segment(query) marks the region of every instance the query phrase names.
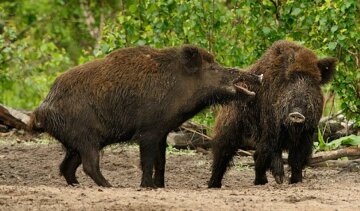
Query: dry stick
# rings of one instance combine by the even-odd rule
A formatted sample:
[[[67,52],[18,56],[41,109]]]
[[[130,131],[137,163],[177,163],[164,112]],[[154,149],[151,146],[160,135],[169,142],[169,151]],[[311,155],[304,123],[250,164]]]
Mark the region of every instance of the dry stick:
[[[240,155],[247,156],[253,156],[254,153],[252,152],[240,149],[238,151]]]
[[[316,153],[314,157],[310,158],[309,164],[311,165],[317,163],[323,162],[329,160],[334,160],[343,157],[356,156],[360,156],[360,148],[358,147],[347,147],[349,148],[345,148],[337,150],[325,152],[322,152]]]
[[[354,160],[326,160],[328,161],[318,163],[310,164],[311,167],[339,167],[344,168],[349,166],[350,164],[355,163],[360,163],[360,159],[356,159]]]
[[[321,120],[321,122],[326,122],[330,120],[334,119],[340,115],[343,114],[343,111],[341,110],[336,113],[332,115],[326,116],[328,117],[323,117]]]
[[[198,123],[193,121],[189,121],[189,123],[196,126],[201,127],[208,130],[212,130],[212,128],[208,126],[204,125]]]
[[[211,140],[211,137],[210,137],[206,135],[191,128],[185,127],[186,126],[181,126],[181,129],[189,131],[197,134],[203,137],[209,141]]]
[[[347,147],[349,148],[344,148],[342,149],[324,152],[321,152],[314,154],[314,156],[309,159],[309,166],[315,166],[313,167],[322,166],[328,166],[325,164],[319,164],[331,160],[335,160],[342,157],[356,157],[360,156],[360,148],[358,147]],[[252,166],[254,166],[254,162],[245,162],[247,163],[243,163],[243,165]],[[343,164],[339,164],[339,167],[344,166],[345,162],[338,161],[336,162],[341,163]],[[358,162],[356,161],[349,161],[348,164],[354,162]],[[284,163],[287,163],[287,159],[284,159]],[[336,166],[334,161],[330,161],[335,164],[332,165]]]

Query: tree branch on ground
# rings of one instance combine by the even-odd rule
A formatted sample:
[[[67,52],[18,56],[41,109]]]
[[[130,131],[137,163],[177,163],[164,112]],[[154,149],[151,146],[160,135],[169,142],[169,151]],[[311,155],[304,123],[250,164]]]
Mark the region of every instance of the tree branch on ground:
[[[323,162],[329,160],[335,160],[342,157],[349,157],[360,156],[360,148],[358,147],[348,147],[346,148],[339,149],[337,150],[329,151],[319,152],[315,154],[314,155],[309,161],[310,165],[314,165],[314,164]]]
[[[26,130],[27,128],[27,124],[30,118],[29,118],[28,114],[26,114],[16,110],[7,108],[1,105],[0,106],[0,124],[4,125],[10,128],[15,128],[19,130],[24,129],[22,130]]]

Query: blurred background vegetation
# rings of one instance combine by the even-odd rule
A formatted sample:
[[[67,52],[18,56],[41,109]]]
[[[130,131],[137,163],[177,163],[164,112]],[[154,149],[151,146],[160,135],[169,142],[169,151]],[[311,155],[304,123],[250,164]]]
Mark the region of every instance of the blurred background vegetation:
[[[192,43],[203,47],[214,53],[219,62],[228,66],[246,67],[258,59],[273,42],[280,39],[294,40],[316,51],[321,57],[332,56],[339,59],[336,77],[331,84],[324,88],[329,105],[325,113],[341,111],[360,127],[360,8],[358,0],[305,0],[301,1],[291,0],[178,0],[0,0],[0,103],[17,108],[34,109],[46,95],[55,78],[69,68],[97,57],[101,57],[115,49],[129,46],[146,45],[157,47],[177,46],[186,43]],[[213,122],[215,109],[210,109],[195,117],[198,122],[210,126]]]

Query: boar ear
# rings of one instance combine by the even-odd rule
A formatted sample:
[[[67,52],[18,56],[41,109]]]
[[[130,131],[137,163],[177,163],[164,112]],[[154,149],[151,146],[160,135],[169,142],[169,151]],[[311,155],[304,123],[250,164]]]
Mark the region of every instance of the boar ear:
[[[281,63],[281,66],[286,67],[286,68],[292,64],[295,60],[295,50],[287,46],[279,45],[282,43],[280,43],[275,50],[275,52],[277,56],[278,62]]]
[[[181,53],[182,55],[183,64],[185,65],[185,68],[187,72],[192,73],[198,72],[201,68],[202,64],[202,57],[200,53],[198,48],[194,46],[184,46]]]
[[[321,84],[325,84],[329,82],[333,76],[335,72],[336,67],[337,59],[332,57],[327,58],[321,59],[317,61],[317,65],[320,70],[321,74]]]

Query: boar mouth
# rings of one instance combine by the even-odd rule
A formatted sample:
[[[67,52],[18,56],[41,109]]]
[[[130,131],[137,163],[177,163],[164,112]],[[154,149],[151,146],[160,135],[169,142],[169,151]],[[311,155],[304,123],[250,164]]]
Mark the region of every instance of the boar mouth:
[[[251,89],[255,88],[251,85],[255,85],[255,87],[262,84],[263,76],[263,74],[259,75],[254,74],[252,73],[240,72],[240,76],[234,80],[232,82],[232,86],[230,87],[225,88],[227,89],[234,94],[239,94],[239,93],[247,95],[248,96],[253,97],[257,94],[255,92],[251,90]]]
[[[243,93],[250,96],[255,96],[256,94],[255,92],[251,90],[251,84],[250,86],[246,83],[249,82],[255,84],[255,86],[261,85],[262,83],[263,78],[263,74],[259,75],[253,74],[248,74],[248,73],[240,77],[234,81],[233,82],[233,86],[234,86],[237,93]]]
[[[242,93],[250,96],[255,96],[255,92],[254,92],[250,90],[248,85],[243,81],[238,79],[233,82],[233,86],[235,87],[235,91],[238,93]]]

